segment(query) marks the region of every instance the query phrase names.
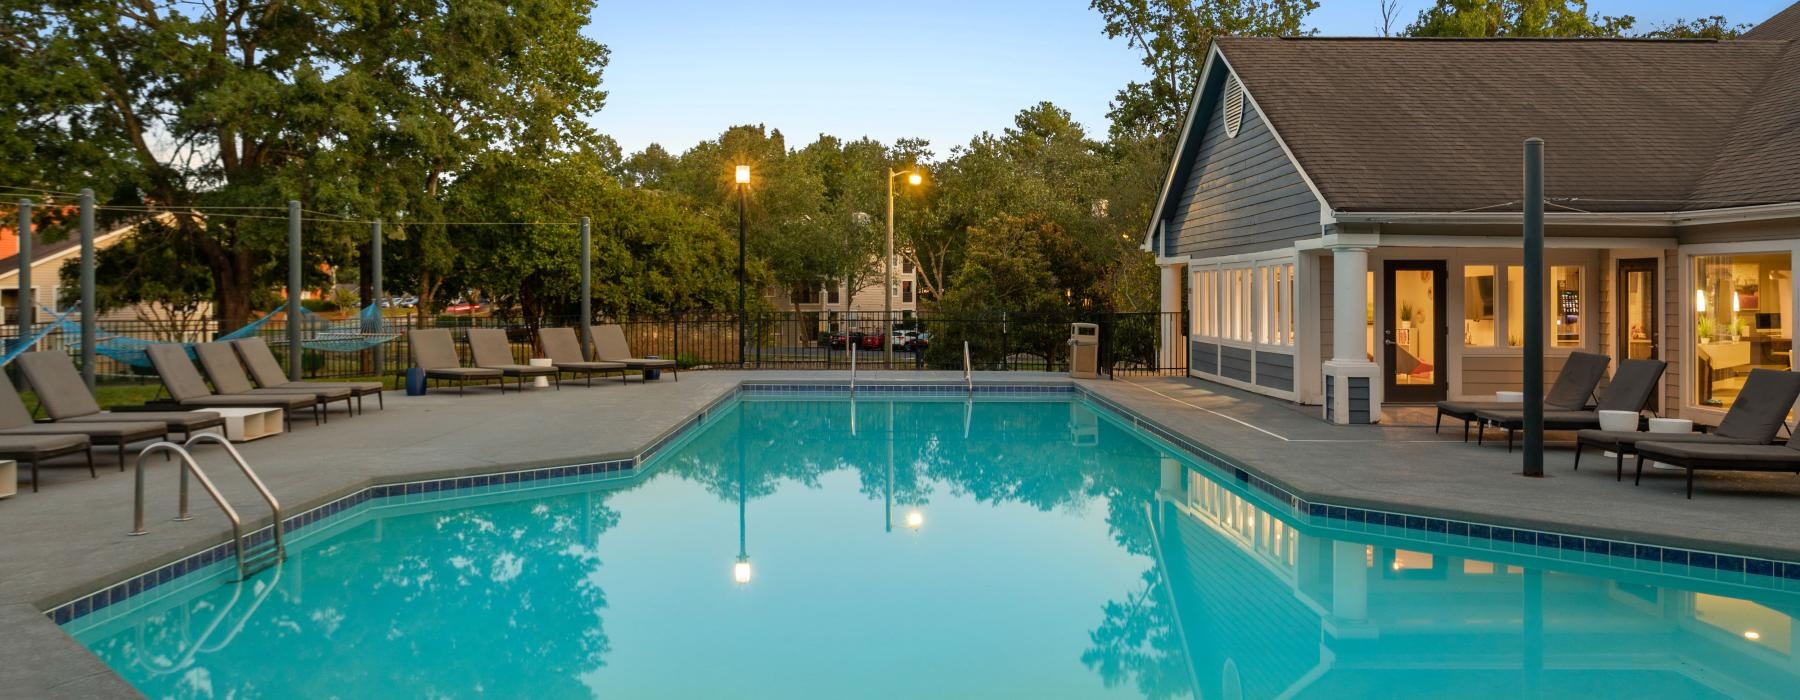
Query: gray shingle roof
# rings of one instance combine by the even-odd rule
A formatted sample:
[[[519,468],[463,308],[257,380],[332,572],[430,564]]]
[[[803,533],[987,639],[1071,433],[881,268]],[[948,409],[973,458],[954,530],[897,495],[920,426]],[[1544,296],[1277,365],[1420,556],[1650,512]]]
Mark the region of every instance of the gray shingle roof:
[[[1719,207],[1699,198],[1761,203],[1800,201],[1800,109],[1800,55],[1785,41],[1314,39],[1220,38],[1220,51],[1333,209],[1344,211],[1420,211],[1503,210],[1520,196],[1522,140],[1535,135],[1546,139],[1548,195],[1588,211],[1660,211]]]
[[[1796,3],[1745,33],[1742,38],[1761,40],[1800,40],[1800,3]]]

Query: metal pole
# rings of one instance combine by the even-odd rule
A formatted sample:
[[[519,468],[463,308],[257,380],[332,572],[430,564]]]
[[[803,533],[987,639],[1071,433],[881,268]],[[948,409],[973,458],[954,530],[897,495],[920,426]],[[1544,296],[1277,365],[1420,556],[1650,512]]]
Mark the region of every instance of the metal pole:
[[[81,334],[81,359],[82,377],[87,388],[91,393],[96,387],[96,345],[97,339],[96,296],[95,200],[92,189],[83,189],[80,193],[80,258],[79,267]]]
[[[893,286],[892,276],[893,270],[894,206],[894,183],[895,172],[889,167],[887,181],[887,198],[886,237],[883,262],[884,306],[884,319],[885,333],[882,339],[884,351],[884,369],[891,369],[892,352],[893,320],[892,316]]]
[[[288,370],[290,380],[299,381],[303,378],[300,313],[301,305],[302,264],[301,249],[301,206],[299,201],[289,200],[288,205],[288,259],[287,310],[286,314],[289,365]]]
[[[1524,197],[1523,210],[1524,232],[1524,295],[1525,315],[1523,372],[1524,444],[1524,476],[1543,477],[1544,444],[1543,429],[1543,361],[1545,324],[1543,264],[1544,240],[1544,166],[1543,139],[1533,137],[1524,141]]]
[[[32,272],[33,256],[32,247],[33,239],[32,202],[28,199],[19,199],[18,204],[18,234],[17,313],[18,337],[23,338],[31,334],[34,319],[35,299],[33,292]]]
[[[581,348],[584,358],[592,356],[589,349],[592,317],[591,312],[591,233],[589,217],[583,215],[580,219],[580,294],[579,307],[580,319],[579,323]]]
[[[370,247],[371,265],[371,287],[373,298],[370,303],[374,304],[375,318],[365,326],[364,333],[379,334],[385,319],[381,302],[385,300],[383,283],[382,252],[383,240],[382,221],[378,218],[371,222],[371,243]],[[385,374],[384,348],[386,343],[376,343],[373,348],[374,365],[377,376]]]
[[[746,311],[746,275],[745,268],[746,212],[747,196],[745,186],[742,182],[738,185],[739,201],[738,261],[737,270],[738,292],[738,363],[741,370],[745,364],[745,329],[744,318]]]

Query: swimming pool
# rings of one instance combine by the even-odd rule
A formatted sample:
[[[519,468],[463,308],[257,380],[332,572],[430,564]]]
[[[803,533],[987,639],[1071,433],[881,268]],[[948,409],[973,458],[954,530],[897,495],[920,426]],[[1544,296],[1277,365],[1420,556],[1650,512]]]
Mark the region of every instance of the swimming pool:
[[[636,471],[370,500],[300,532],[284,565],[237,584],[219,564],[66,624],[75,637],[149,697],[491,696],[502,697],[1116,697],[1541,696],[1748,697],[1785,695],[1800,675],[1791,615],[1800,605],[1793,581],[1529,546],[1299,513],[1074,394],[1029,398],[746,396],[721,407]]]

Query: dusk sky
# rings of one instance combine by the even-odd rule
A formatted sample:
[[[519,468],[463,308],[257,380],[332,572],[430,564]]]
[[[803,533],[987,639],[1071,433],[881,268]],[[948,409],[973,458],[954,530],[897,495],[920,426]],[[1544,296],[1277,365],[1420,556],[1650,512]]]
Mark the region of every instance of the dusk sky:
[[[611,48],[611,61],[603,76],[609,100],[593,122],[629,153],[658,142],[676,154],[736,123],[761,123],[782,130],[791,146],[804,145],[822,132],[848,138],[867,135],[888,142],[901,137],[927,137],[939,157],[984,130],[999,132],[1021,108],[1047,99],[1069,110],[1093,133],[1104,135],[1108,102],[1120,86],[1145,74],[1135,54],[1124,42],[1105,38],[1100,17],[1082,0],[912,0],[890,3],[832,0],[772,0],[765,2],[706,0],[600,0],[590,34]],[[1369,35],[1378,33],[1378,0],[1325,0],[1308,21],[1322,35]],[[1635,15],[1640,28],[1699,13],[1693,0],[1590,0],[1592,11]],[[1721,0],[1703,6],[1735,23],[1758,23],[1794,0]],[[1402,0],[1402,27],[1428,0]]]

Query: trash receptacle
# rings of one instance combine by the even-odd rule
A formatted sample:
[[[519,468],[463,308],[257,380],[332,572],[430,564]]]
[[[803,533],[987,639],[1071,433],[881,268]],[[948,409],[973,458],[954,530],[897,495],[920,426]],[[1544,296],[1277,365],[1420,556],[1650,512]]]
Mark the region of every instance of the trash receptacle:
[[[1098,378],[1098,325],[1090,323],[1072,323],[1071,334],[1068,342],[1070,346],[1070,372],[1072,377],[1077,378],[1094,379]]]

